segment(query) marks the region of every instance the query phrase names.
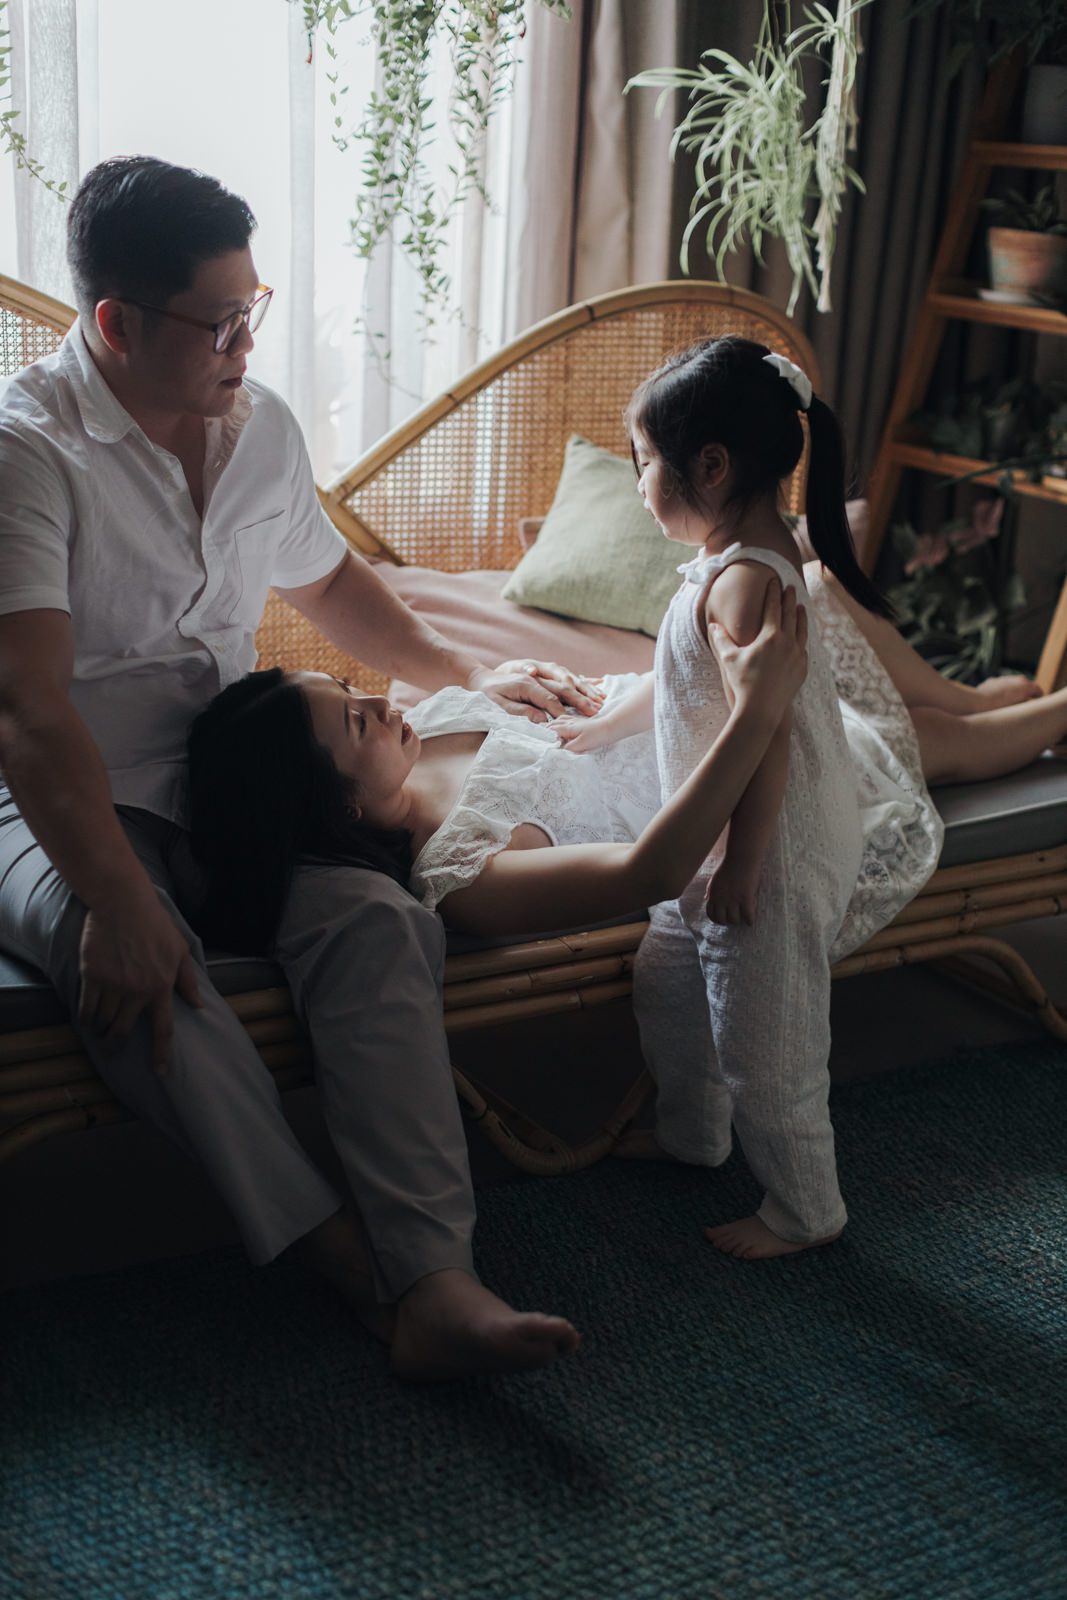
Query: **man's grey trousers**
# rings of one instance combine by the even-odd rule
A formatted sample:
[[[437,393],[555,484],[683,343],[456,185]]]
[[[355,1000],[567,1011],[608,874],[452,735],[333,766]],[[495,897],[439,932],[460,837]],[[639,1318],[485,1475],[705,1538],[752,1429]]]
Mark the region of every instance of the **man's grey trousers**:
[[[450,1268],[470,1269],[474,1208],[465,1137],[450,1070],[440,1001],[445,938],[438,920],[389,878],[360,868],[298,867],[275,951],[312,1044],[323,1113],[365,1228],[380,1300],[393,1300],[428,1272]],[[118,807],[119,821],[199,964],[200,1011],[174,996],[175,1034],[170,1072],[161,1076],[152,1070],[147,1013],[122,1045],[111,1047],[89,1032],[80,1033],[86,1052],[115,1095],[162,1130],[204,1167],[236,1221],[253,1262],[267,1262],[339,1209],[344,1201],[309,1159],[288,1126],[272,1079],[240,1023],[207,978],[202,947],[186,918],[197,906],[200,879],[183,829],[145,811]],[[0,799],[0,947],[46,972],[77,1027],[80,940],[86,912],[38,845],[7,795]]]

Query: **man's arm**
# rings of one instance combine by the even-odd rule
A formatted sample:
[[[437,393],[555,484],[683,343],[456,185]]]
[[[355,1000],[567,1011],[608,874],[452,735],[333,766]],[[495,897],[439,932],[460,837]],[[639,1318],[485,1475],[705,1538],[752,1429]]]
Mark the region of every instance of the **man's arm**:
[[[572,674],[547,678],[523,670],[494,671],[430,627],[391,590],[365,559],[350,551],[327,577],[303,587],[279,589],[278,593],[338,648],[388,674],[414,683],[430,692],[454,683],[482,691],[511,711],[519,710],[540,720],[563,713],[566,702],[587,713],[597,710],[598,702]]]
[[[185,939],[160,904],[155,888],[130,845],[116,817],[106,771],[96,745],[68,696],[73,668],[73,635],[69,616],[58,610],[33,610],[0,616],[0,766],[22,816],[58,872],[88,909],[81,949],[82,990],[79,1021],[113,1039],[127,1036],[143,1009],[151,1009],[156,1070],[166,1070],[172,1031],[172,998],[174,987],[191,1004],[198,1004],[196,970]]]

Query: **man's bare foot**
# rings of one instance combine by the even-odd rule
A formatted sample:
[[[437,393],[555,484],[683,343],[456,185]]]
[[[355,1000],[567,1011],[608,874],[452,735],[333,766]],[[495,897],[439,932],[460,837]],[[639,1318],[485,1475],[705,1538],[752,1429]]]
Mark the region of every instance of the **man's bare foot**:
[[[744,1260],[770,1259],[796,1253],[830,1243],[840,1237],[841,1230],[830,1236],[804,1244],[787,1241],[776,1234],[756,1215],[732,1223],[705,1228],[705,1236],[722,1252]]]
[[[630,1128],[623,1133],[612,1147],[610,1154],[624,1159],[647,1160],[658,1160],[674,1162],[678,1160],[660,1145],[652,1128]]]
[[[577,1349],[581,1338],[571,1323],[561,1317],[516,1311],[463,1270],[447,1269],[428,1274],[416,1282],[399,1301],[390,1364],[395,1376],[414,1382],[439,1382],[468,1376],[516,1372],[539,1368]]]
[[[1005,675],[984,680],[974,687],[989,704],[982,709],[992,709],[1017,704],[1032,699],[1042,697],[1043,692],[1039,685],[1023,675]]]
[[[294,1257],[330,1282],[352,1308],[365,1329],[382,1342],[389,1343],[392,1339],[396,1317],[396,1307],[378,1302],[360,1221],[350,1210],[341,1209],[291,1246]]]

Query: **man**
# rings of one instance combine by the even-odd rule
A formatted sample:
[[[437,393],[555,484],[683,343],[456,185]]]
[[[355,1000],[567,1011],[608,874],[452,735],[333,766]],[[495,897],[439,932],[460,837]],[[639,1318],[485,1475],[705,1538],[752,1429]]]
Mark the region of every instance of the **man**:
[[[70,207],[67,247],[80,317],[57,354],[33,365],[0,389],[0,769],[0,946],[46,971],[75,1018],[86,1049],[112,1090],[199,1160],[232,1211],[252,1260],[264,1263],[290,1248],[338,1285],[369,1329],[390,1342],[393,1370],[414,1380],[537,1366],[577,1347],[578,1334],[563,1318],[514,1311],[478,1282],[470,1258],[474,1212],[465,1141],[449,1069],[440,1004],[443,934],[436,920],[387,877],[354,868],[303,867],[297,874],[276,949],[313,1044],[323,1106],[357,1209],[342,1201],[290,1134],[268,1071],[208,977],[192,921],[200,887],[183,825],[184,744],[189,721],[214,693],[254,665],[254,635],[271,585],[344,651],[431,690],[455,681],[484,690],[516,711],[542,715],[595,704],[577,680],[492,671],[423,625],[346,545],[319,506],[303,441],[284,403],[245,374],[254,329],[270,302],[248,248],[255,221],[246,204],[203,175],[141,157],[105,162],[87,175]]]

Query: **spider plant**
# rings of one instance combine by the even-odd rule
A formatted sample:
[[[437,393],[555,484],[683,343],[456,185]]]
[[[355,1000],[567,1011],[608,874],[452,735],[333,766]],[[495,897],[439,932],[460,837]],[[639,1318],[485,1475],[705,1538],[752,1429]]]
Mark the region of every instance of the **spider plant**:
[[[793,313],[802,285],[808,283],[820,311],[831,310],[830,282],[834,244],[843,198],[850,184],[863,193],[864,183],[848,162],[847,152],[856,148],[855,76],[860,52],[859,12],[870,0],[838,0],[836,15],[821,3],[805,9],[806,21],[793,29],[788,2],[783,8],[786,31],[778,36],[772,0],[767,0],[758,38],[749,63],[715,47],[704,52],[696,69],[662,68],[639,73],[625,86],[659,88],[658,116],[672,90],[687,89],[690,107],[672,135],[671,157],[681,150],[696,157],[696,188],[680,250],[681,269],[688,275],[690,244],[697,231],[706,227],[706,248],[722,280],[726,259],[747,237],[760,263],[766,235],[782,239],[793,276],[788,312]],[[814,61],[825,70],[819,114],[809,123],[804,66]]]

